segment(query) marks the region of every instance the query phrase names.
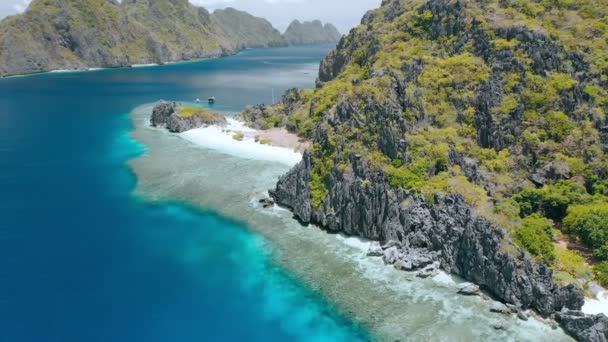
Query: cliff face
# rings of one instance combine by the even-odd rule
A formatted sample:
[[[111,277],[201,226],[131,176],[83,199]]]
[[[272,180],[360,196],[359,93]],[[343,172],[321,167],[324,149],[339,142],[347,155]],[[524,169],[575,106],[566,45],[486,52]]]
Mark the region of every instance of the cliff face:
[[[214,15],[204,9],[192,5],[186,0],[125,0],[120,3],[114,0],[34,0],[24,14],[7,18],[0,22],[0,76],[48,71],[56,69],[79,69],[93,67],[121,67],[136,64],[159,63],[220,56],[234,53],[243,48],[285,45],[281,36],[266,20],[233,10],[222,11]]]
[[[339,32],[336,27],[329,23],[323,24],[321,21],[317,20],[310,22],[301,22],[295,19],[289,26],[284,34],[285,39],[289,45],[304,45],[327,44],[334,44],[338,42],[342,36]]]
[[[240,48],[260,48],[286,46],[287,44],[280,32],[271,25],[271,23],[264,19],[255,17],[245,12],[230,8],[225,8],[227,9],[214,11],[213,15],[223,29],[233,40],[238,42]]]
[[[415,270],[437,261],[444,270],[460,276],[479,285],[503,301],[527,308],[533,308],[543,315],[549,315],[564,308],[579,309],[583,303],[583,293],[572,284],[562,288],[552,280],[552,271],[548,266],[539,264],[514,245],[507,233],[476,214],[461,196],[455,194],[437,195],[432,203],[392,187],[383,172],[373,171],[359,156],[353,156],[348,167],[349,171],[344,173],[334,170],[326,180],[329,190],[328,196],[320,210],[312,205],[309,184],[312,179],[312,170],[315,161],[306,153],[303,161],[279,180],[276,189],[271,191],[272,198],[279,204],[290,208],[302,222],[319,224],[332,232],[340,232],[379,241],[392,246],[395,256],[385,260],[399,268]],[[398,265],[415,255],[424,255],[429,261],[417,267],[405,267]]]
[[[276,202],[290,208],[302,222],[318,224],[328,230],[380,241],[385,261],[407,271],[438,262],[442,268],[477,283],[501,300],[550,315],[564,308],[579,310],[584,299],[580,287],[601,273],[602,268],[590,269],[581,255],[552,242],[565,233],[579,239],[576,231],[564,229],[562,220],[576,206],[608,204],[604,184],[608,178],[606,118],[608,99],[606,40],[608,30],[584,29],[602,26],[606,5],[598,13],[592,0],[569,5],[537,1],[384,0],[381,7],[366,14],[361,25],[349,32],[321,64],[316,90],[290,91],[279,105],[250,108],[242,116],[258,125],[277,123],[313,141],[313,146],[302,162],[281,179],[271,193]],[[570,334],[579,337],[593,335],[604,319],[594,318],[582,324],[568,324]],[[569,323],[581,314],[562,315]],[[603,227],[591,227],[599,234]]]

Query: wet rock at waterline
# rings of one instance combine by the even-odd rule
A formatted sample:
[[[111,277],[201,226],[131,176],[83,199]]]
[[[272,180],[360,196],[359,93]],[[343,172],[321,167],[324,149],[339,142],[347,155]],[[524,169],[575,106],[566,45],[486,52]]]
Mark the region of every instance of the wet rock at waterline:
[[[269,198],[263,198],[259,200],[259,202],[265,209],[273,207],[274,205],[275,204],[273,200]]]
[[[593,315],[595,316],[587,315],[579,311],[575,311],[564,309],[556,316],[565,331],[579,341],[586,342],[604,342],[608,341],[608,318],[603,314]]]
[[[378,242],[372,242],[369,247],[367,254],[367,256],[376,257],[380,257],[384,255],[383,250]]]
[[[464,283],[463,285],[462,283],[458,291],[459,294],[470,296],[479,295],[480,293],[480,289],[478,285],[471,283]]]

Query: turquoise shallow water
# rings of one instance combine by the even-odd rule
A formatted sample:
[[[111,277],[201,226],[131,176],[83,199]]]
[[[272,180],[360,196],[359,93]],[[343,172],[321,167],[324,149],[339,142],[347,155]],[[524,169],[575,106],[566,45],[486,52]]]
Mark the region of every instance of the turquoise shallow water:
[[[0,80],[0,296],[0,342],[37,341],[179,341],[246,340],[352,341],[369,339],[368,333],[337,311],[316,291],[311,290],[273,261],[268,242],[242,224],[175,200],[150,202],[131,194],[138,180],[124,162],[148,153],[146,148],[129,137],[132,125],[129,113],[136,106],[163,98],[185,100],[217,96],[217,110],[238,111],[246,104],[271,101],[272,88],[278,94],[292,86],[312,87],[318,63],[329,47],[249,50],[237,56],[222,59],[157,67],[100,71],[85,73],[56,73]]]

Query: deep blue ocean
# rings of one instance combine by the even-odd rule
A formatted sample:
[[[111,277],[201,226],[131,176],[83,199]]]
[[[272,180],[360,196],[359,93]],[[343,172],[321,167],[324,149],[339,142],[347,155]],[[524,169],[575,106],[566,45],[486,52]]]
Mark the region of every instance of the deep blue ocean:
[[[129,112],[138,105],[164,99],[187,101],[216,95],[218,110],[239,111],[247,104],[271,101],[273,88],[277,96],[290,86],[313,87],[314,78],[309,69],[328,52],[328,47],[248,50],[236,56],[213,60],[164,66],[75,73],[57,73],[0,79],[0,342],[193,341],[351,341],[368,339],[360,327],[338,312],[317,293],[308,289],[275,264],[267,252],[266,242],[239,223],[198,208],[191,208],[178,202],[150,204],[132,195],[137,180],[124,163],[147,150],[128,136],[132,128]],[[205,252],[190,259],[182,252],[193,244]]]

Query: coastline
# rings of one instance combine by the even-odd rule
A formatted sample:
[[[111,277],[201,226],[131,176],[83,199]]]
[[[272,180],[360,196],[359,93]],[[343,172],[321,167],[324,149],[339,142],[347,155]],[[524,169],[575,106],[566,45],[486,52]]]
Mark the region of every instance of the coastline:
[[[287,209],[276,207],[264,210],[256,200],[267,195],[266,191],[289,165],[263,160],[235,158],[235,153],[222,153],[191,142],[184,144],[183,137],[168,133],[158,134],[158,129],[142,128],[141,121],[136,125],[134,138],[150,148],[145,157],[129,162],[138,178],[137,194],[154,201],[176,198],[242,222],[277,246],[276,256],[279,262],[307,284],[320,292],[357,321],[363,322],[376,335],[386,340],[409,335],[421,338],[441,336],[441,331],[418,329],[422,321],[436,321],[454,332],[455,336],[463,339],[482,336],[500,340],[508,336],[519,336],[519,340],[571,341],[561,330],[554,330],[547,324],[533,317],[527,322],[488,312],[492,301],[478,297],[463,297],[456,294],[458,279],[443,273],[431,279],[418,279],[414,274],[400,271],[384,264],[381,259],[365,256],[369,242],[360,239],[327,233],[319,228],[301,226]],[[146,120],[139,107],[140,114],[133,114],[135,120]],[[494,330],[496,325],[504,325],[506,330]],[[180,151],[176,157],[176,148]]]
[[[257,130],[248,127],[236,117],[227,117],[229,125],[221,126],[213,125],[184,132],[176,135],[181,138],[201,147],[213,150],[243,159],[261,160],[281,163],[290,167],[295,166],[302,158],[302,152],[310,146],[309,142],[303,143],[293,134],[287,132],[284,128],[280,129],[276,128],[265,130]],[[585,297],[585,303],[581,311],[587,314],[597,314],[602,313],[608,316],[608,290],[596,284],[593,290],[594,297]],[[431,279],[453,285],[466,282],[455,276],[440,270],[439,275],[431,277]],[[356,240],[355,246],[366,254],[373,242],[357,237],[348,237],[338,234],[345,242]],[[243,134],[243,140],[235,140],[232,134]],[[266,145],[259,140],[265,138],[269,139]],[[529,315],[534,311],[528,311]]]
[[[215,125],[191,130],[178,134],[178,136],[197,145],[240,158],[263,160],[273,162],[278,162],[291,167],[297,164],[302,158],[302,151],[306,148],[307,144],[298,142],[297,137],[285,130],[277,130],[270,133],[253,129],[248,127],[242,122],[233,118],[227,117],[228,124],[223,126]]]
[[[67,73],[85,73],[106,70],[116,70],[138,68],[152,67],[170,65],[193,63],[238,55],[248,49],[242,49],[232,54],[226,54],[218,56],[176,61],[169,61],[161,63],[154,63],[134,64],[122,66],[110,67],[92,67],[73,69],[55,69],[46,71],[9,75],[0,76],[0,79],[4,79],[42,75],[48,74]]]

